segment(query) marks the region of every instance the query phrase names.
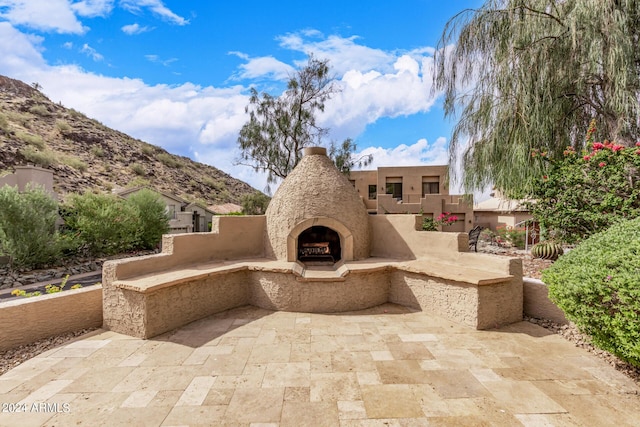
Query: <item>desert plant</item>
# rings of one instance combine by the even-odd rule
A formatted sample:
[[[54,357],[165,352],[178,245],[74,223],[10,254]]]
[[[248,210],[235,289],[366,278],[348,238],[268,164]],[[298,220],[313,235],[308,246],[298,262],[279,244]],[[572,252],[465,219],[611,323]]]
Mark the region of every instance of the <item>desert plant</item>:
[[[139,238],[137,246],[143,249],[153,249],[160,243],[163,234],[169,232],[169,219],[165,204],[158,194],[148,189],[142,189],[128,197],[126,203],[131,206],[137,211],[140,223]]]
[[[173,168],[181,168],[182,164],[173,156],[167,153],[162,152],[155,155],[156,159],[158,160],[166,166]]]
[[[560,244],[550,241],[546,241],[537,243],[532,247],[531,252],[532,257],[535,258],[554,260],[558,259],[559,256],[563,254],[563,250]]]
[[[103,148],[99,146],[96,145],[96,146],[91,147],[90,152],[93,156],[98,157],[104,157],[105,154]]]
[[[0,187],[0,249],[0,253],[4,253],[10,257],[12,265],[18,267],[39,267],[50,263],[57,258],[60,252],[59,235],[56,229],[56,222],[58,218],[58,205],[49,194],[45,192],[42,188],[29,185],[23,193],[18,192],[17,188],[8,186]]]
[[[82,172],[86,171],[88,167],[86,163],[81,160],[80,158],[70,155],[66,155],[61,158],[62,163],[63,163],[81,172]]]
[[[95,194],[88,192],[81,195],[72,196],[70,205],[65,207],[66,212],[65,217],[67,232],[76,235],[79,241],[92,256],[108,255],[126,251],[136,247],[139,241],[139,235],[141,226],[138,211],[132,206],[117,196],[108,194]]]
[[[154,147],[151,145],[144,143],[141,145],[141,149],[142,153],[147,155],[150,156],[154,155],[154,154],[156,151],[155,147]]]
[[[45,168],[57,163],[57,159],[55,153],[47,149],[39,150],[32,147],[26,147],[20,150],[20,152],[25,158],[29,162],[34,164]]]
[[[526,233],[526,229],[521,227],[503,226],[496,227],[497,241],[503,243],[507,243],[520,249],[524,248],[525,244]]]
[[[34,105],[29,108],[29,112],[33,114],[38,116],[45,117],[52,115],[49,111],[46,107],[46,106],[39,104],[35,104],[37,105]]]
[[[640,217],[621,222],[588,238],[571,251],[561,257],[542,274],[542,280],[549,285],[549,296],[565,313],[568,319],[574,322],[581,331],[591,337],[594,344],[639,367],[640,365],[640,289],[637,282],[640,275]]]
[[[8,120],[5,115],[0,113],[0,130],[7,132],[9,129],[9,124]]]
[[[71,130],[71,126],[65,121],[57,121],[56,124],[57,129],[62,133],[63,132],[67,132]]]
[[[37,149],[41,150],[45,149],[46,145],[43,139],[40,135],[35,135],[20,131],[18,131],[15,135],[20,141],[37,148]]]
[[[247,215],[260,215],[264,214],[267,208],[270,201],[270,198],[264,194],[257,191],[251,194],[246,194],[242,196],[241,200],[242,208],[242,212]]]
[[[133,172],[137,175],[141,176],[145,176],[146,174],[146,172],[144,168],[141,164],[137,163],[135,163],[130,166],[130,167]]]

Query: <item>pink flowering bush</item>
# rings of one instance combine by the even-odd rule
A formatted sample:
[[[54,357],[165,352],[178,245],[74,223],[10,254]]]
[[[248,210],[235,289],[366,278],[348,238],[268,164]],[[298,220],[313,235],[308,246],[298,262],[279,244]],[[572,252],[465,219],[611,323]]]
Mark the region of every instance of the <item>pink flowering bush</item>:
[[[529,204],[529,208],[544,230],[553,230],[555,239],[570,243],[578,242],[597,232],[601,231],[622,220],[640,217],[640,148],[640,142],[633,147],[626,147],[611,141],[594,142],[593,137],[596,127],[592,126],[587,134],[587,148],[581,153],[568,146],[561,159],[549,159],[545,153],[535,152],[531,156],[544,161],[547,165],[547,172],[536,181],[530,199],[536,200]]]
[[[438,231],[440,226],[447,226],[451,225],[457,221],[458,217],[448,212],[444,212],[438,216],[435,220],[432,218],[423,218],[423,224],[422,229],[425,231]]]

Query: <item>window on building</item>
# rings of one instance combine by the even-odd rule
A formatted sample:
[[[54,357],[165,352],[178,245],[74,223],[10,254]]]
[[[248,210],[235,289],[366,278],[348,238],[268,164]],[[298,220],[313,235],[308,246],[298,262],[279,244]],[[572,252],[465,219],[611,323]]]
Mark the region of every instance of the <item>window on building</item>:
[[[422,187],[423,185],[423,193],[424,195],[429,194],[438,194],[439,192],[439,183],[437,182],[423,182]]]
[[[399,183],[387,183],[386,186],[386,194],[391,194],[393,198],[400,199],[402,198],[402,184],[401,182]]]
[[[377,197],[377,185],[369,185],[368,188],[368,199],[371,200],[375,200]]]
[[[167,208],[168,214],[170,219],[176,219],[176,206],[174,205],[168,205]]]

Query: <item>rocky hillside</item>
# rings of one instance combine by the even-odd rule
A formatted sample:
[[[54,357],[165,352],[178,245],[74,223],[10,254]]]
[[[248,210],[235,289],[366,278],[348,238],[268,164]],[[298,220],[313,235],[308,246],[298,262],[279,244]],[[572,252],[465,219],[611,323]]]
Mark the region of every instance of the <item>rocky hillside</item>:
[[[13,167],[19,165],[34,165],[50,169],[54,172],[54,188],[63,199],[68,193],[81,193],[87,190],[107,192],[135,186],[147,185],[158,190],[174,194],[187,200],[200,202],[209,205],[229,202],[238,203],[243,195],[255,192],[253,188],[215,168],[181,156],[172,155],[162,148],[149,144],[107,127],[77,111],[53,103],[36,89],[20,81],[0,76],[0,175],[14,171]]]

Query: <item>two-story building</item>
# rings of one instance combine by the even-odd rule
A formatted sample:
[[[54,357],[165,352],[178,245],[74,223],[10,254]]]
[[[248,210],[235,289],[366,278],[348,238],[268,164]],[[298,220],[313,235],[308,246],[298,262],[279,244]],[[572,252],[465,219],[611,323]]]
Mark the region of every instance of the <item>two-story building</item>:
[[[363,200],[370,214],[421,214],[423,218],[431,218],[436,219],[442,214],[447,213],[457,217],[457,221],[449,225],[442,227],[442,231],[467,232],[473,228],[473,199],[471,195],[449,195],[448,177],[448,166],[398,166],[396,167],[380,167],[376,170],[368,171],[352,171],[349,178]]]
[[[169,234],[181,233],[202,232],[208,232],[214,213],[205,206],[198,203],[190,202],[172,194],[166,193],[147,187],[137,187],[117,192],[119,196],[125,198],[139,191],[143,188],[147,188],[159,195],[165,205],[169,218]]]

